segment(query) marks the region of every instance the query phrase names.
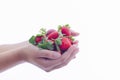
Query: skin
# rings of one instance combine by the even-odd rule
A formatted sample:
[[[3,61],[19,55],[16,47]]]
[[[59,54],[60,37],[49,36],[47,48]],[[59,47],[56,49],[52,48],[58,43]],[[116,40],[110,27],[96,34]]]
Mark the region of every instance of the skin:
[[[74,58],[75,58],[75,56],[79,51],[78,44],[77,40],[74,45],[72,45],[62,56],[59,52],[53,51],[48,50],[40,49],[34,46],[27,41],[24,42],[18,43],[17,44],[5,45],[0,45],[0,72],[2,72],[10,68],[22,63],[27,62],[31,63],[31,64],[35,65],[40,68],[47,72],[49,72],[56,69],[60,68],[66,65]],[[72,32],[73,37],[74,36],[78,36],[79,34],[80,33]]]

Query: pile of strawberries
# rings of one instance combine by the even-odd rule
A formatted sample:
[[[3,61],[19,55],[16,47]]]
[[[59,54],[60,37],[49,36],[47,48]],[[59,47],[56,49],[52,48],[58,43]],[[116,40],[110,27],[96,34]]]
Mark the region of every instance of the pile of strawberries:
[[[30,43],[36,46],[41,49],[41,48],[44,49],[55,51],[58,51],[62,54],[72,45],[74,40],[72,34],[71,36],[71,31],[69,25],[68,24],[66,25],[62,25],[64,26],[59,25],[58,30],[51,29],[47,31],[45,30],[47,29],[40,29],[40,33],[35,36],[32,36],[29,40]]]

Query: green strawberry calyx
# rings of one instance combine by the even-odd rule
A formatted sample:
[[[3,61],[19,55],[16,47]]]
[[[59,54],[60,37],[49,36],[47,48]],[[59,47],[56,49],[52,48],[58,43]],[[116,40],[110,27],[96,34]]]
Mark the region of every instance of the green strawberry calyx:
[[[37,37],[33,36],[29,39],[29,42],[34,45],[36,44],[35,39]]]
[[[44,39],[43,38],[42,42],[37,45],[38,47],[43,49],[54,50],[53,42],[49,41],[47,41]]]

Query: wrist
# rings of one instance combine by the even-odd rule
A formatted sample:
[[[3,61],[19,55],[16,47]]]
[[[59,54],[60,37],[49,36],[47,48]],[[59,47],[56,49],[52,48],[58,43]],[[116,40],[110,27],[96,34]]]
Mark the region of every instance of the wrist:
[[[15,56],[17,61],[21,63],[23,63],[24,62],[22,50],[23,49],[20,48],[16,49],[14,56]]]
[[[18,47],[18,55],[17,55],[19,60],[23,61],[24,63],[26,61],[27,55],[29,52],[28,53],[29,49],[28,51],[29,44],[30,45],[28,41],[24,41],[26,42],[22,42],[15,45]]]
[[[24,62],[20,56],[19,53],[20,53],[19,49],[15,49],[17,48],[7,51],[1,53],[0,56],[0,72],[1,72],[10,68],[17,65],[18,64],[19,64]]]

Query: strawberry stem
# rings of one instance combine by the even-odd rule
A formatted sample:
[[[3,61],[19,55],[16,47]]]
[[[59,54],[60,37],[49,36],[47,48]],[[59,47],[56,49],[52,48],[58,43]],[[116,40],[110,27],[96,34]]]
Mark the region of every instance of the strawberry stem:
[[[59,38],[63,37],[63,35],[60,29],[59,34]]]
[[[57,51],[61,53],[61,51],[55,39],[55,45],[57,49]]]

